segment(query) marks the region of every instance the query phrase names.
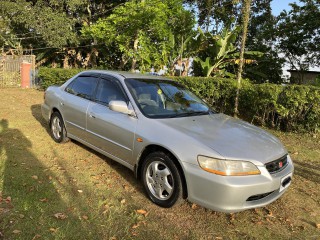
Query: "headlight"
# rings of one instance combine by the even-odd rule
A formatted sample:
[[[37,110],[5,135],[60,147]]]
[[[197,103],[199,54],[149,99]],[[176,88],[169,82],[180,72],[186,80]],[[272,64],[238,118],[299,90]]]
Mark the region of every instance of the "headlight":
[[[217,159],[212,158],[203,156],[198,156],[198,162],[201,168],[206,171],[216,174],[226,176],[239,176],[252,175],[256,175],[260,174],[260,170],[252,163],[247,161],[229,160]]]

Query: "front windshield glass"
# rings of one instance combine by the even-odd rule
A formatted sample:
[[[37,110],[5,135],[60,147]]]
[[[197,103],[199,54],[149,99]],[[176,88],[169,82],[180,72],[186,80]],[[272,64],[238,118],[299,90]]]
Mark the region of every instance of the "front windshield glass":
[[[182,117],[198,115],[204,115],[209,114],[209,108],[204,102],[183,86],[173,81],[167,80],[136,79],[126,79],[126,84],[130,91],[138,106],[144,115],[150,118],[165,118]]]

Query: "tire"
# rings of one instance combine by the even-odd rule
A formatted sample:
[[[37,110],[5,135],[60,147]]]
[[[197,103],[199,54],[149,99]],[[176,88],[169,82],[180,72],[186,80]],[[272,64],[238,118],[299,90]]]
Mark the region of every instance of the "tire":
[[[51,136],[54,140],[55,142],[60,143],[64,143],[68,141],[67,134],[64,124],[63,120],[59,112],[55,112],[51,115],[50,122],[50,130]]]
[[[181,179],[179,171],[176,166],[171,157],[166,154],[162,152],[155,152],[148,155],[145,161],[142,166],[142,178],[144,187],[147,194],[151,201],[160,206],[165,208],[169,208],[181,200],[182,200],[182,186]]]

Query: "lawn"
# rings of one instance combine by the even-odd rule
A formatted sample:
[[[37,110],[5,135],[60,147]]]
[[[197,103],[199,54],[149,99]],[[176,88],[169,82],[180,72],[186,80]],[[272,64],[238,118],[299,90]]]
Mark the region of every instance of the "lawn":
[[[200,239],[320,239],[320,135],[289,133],[272,131],[285,144],[293,159],[295,166],[295,173],[291,187],[280,199],[266,207],[233,214],[218,213],[187,202],[169,209],[159,208],[148,200],[139,181],[135,179],[133,173],[124,167],[74,141],[63,144],[56,144],[48,134],[48,128],[41,116],[40,104],[43,100],[43,92],[31,89],[0,89],[0,147],[0,239]]]

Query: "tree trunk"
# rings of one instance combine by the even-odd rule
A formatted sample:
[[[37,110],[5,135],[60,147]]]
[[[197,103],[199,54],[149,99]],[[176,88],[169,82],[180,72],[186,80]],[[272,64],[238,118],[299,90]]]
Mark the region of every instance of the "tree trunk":
[[[55,60],[52,60],[51,65],[52,68],[57,68],[57,64]]]
[[[239,113],[238,109],[239,101],[239,97],[241,85],[242,74],[244,62],[244,55],[245,47],[249,21],[251,4],[251,0],[243,0],[243,5],[242,9],[243,21],[242,19],[243,28],[242,35],[240,53],[240,60],[239,67],[237,75],[237,90],[236,94],[235,103],[234,116],[237,117]]]
[[[90,67],[93,68],[97,67],[97,58],[99,54],[98,50],[95,48],[94,47],[91,51],[90,57],[90,61],[89,64],[90,62]]]
[[[137,33],[134,40],[133,47],[134,53],[132,61],[131,71],[134,72],[136,68],[136,64],[137,60],[136,56],[138,48],[139,39],[138,38],[138,31]]]
[[[65,69],[69,69],[69,58],[68,54],[65,54],[63,61],[63,68]]]
[[[125,58],[124,54],[122,54],[120,64],[118,68],[120,70],[124,70],[125,66],[126,65],[128,61],[126,57]]]

